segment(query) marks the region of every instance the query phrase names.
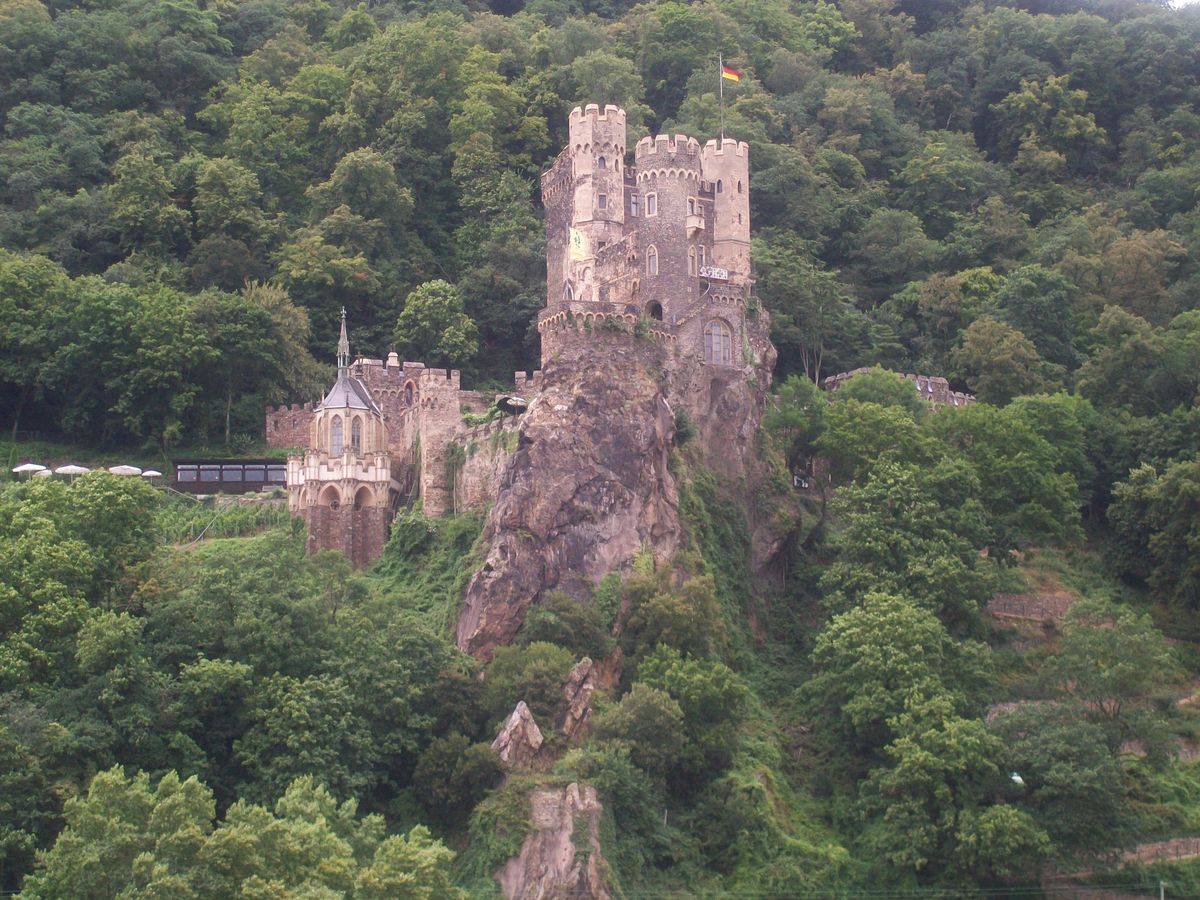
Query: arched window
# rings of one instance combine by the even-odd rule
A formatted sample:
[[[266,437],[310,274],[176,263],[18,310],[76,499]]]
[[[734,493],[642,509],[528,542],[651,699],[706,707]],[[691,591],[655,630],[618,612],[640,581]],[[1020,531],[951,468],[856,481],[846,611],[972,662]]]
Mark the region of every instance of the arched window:
[[[719,178],[716,183],[716,193],[723,193],[723,181]]]
[[[737,191],[739,194],[743,193],[743,184],[741,180],[740,179],[737,183]]]
[[[647,275],[657,275],[659,270],[658,263],[658,254],[656,248],[652,246],[647,250]]]
[[[352,421],[351,432],[351,448],[354,453],[360,454],[363,448],[362,443],[362,420],[360,416],[355,416]]]
[[[719,365],[730,365],[732,361],[731,346],[732,342],[730,328],[725,322],[718,320],[713,320],[706,324],[704,331],[704,358],[707,363]]]
[[[650,318],[659,321],[663,321],[663,310],[661,304],[657,302],[651,302],[647,307],[647,312]]]
[[[697,275],[697,256],[695,247],[690,247],[688,253],[688,275]]]
[[[568,302],[574,300],[573,290],[570,282],[566,282],[564,286],[563,295],[563,300]]]
[[[343,422],[340,416],[334,415],[331,421],[330,428],[330,453],[334,456],[340,456],[343,452]]]
[[[597,160],[599,170],[606,170],[606,158],[602,156]]]
[[[404,401],[406,405],[411,406],[414,399],[414,393],[413,384],[410,382],[404,386]]]

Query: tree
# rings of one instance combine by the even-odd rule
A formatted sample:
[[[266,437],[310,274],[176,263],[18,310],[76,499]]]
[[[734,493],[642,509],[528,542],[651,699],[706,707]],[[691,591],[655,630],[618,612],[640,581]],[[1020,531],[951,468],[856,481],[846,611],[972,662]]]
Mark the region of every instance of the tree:
[[[1200,566],[1197,562],[1196,546],[1200,536],[1200,460],[1179,460],[1167,466],[1161,474],[1147,463],[1133,470],[1126,480],[1115,485],[1108,517],[1118,535],[1123,552],[1120,562],[1126,572],[1147,578],[1156,591],[1184,609],[1200,608]]]
[[[942,455],[938,446],[905,409],[898,406],[884,407],[874,403],[865,403],[852,398],[831,404],[826,415],[826,427],[818,442],[818,449],[832,460],[834,473],[849,480],[861,480],[870,470],[882,457],[895,461],[931,464]]]
[[[186,242],[189,220],[187,212],[176,204],[174,198],[175,190],[164,169],[144,147],[135,147],[115,163],[113,170],[114,182],[111,188],[113,223],[121,233],[123,245],[129,250],[143,249],[157,255],[166,255]]]
[[[22,890],[32,898],[64,897],[105,898],[126,895],[153,897],[198,897],[332,895],[380,900],[385,897],[404,900],[465,899],[467,895],[450,884],[449,867],[454,855],[419,825],[406,835],[386,836],[381,816],[358,817],[355,801],[338,802],[309,776],[289,785],[272,810],[239,801],[217,822],[212,793],[194,777],[183,780],[170,771],[152,787],[146,772],[127,777],[119,766],[97,774],[85,795],[67,801],[66,826],[51,849],[40,858],[38,871],[27,878]]]
[[[664,782],[679,760],[683,749],[684,731],[684,714],[678,703],[666,692],[638,682],[623,696],[618,704],[597,717],[592,730],[596,738],[623,741],[629,748],[630,759],[659,782]]]
[[[867,595],[858,606],[832,618],[815,640],[811,658],[814,674],[800,689],[810,716],[827,734],[831,752],[849,769],[866,765],[900,734],[895,724],[911,702],[945,698],[953,714],[961,715],[977,708],[989,668],[984,645],[954,641],[933,613],[919,608],[901,597],[879,593]]]
[[[1098,725],[1081,719],[1070,703],[1033,703],[1018,705],[1016,709],[1001,715],[991,726],[1005,743],[1004,770],[1018,774],[1023,784],[1014,796],[1014,803],[1030,812],[1039,826],[1046,830],[1059,853],[1068,854],[1103,851],[1119,844],[1127,780],[1119,762],[1108,749],[1105,732]],[[1088,828],[1079,828],[1080,821],[1087,821]]]
[[[860,788],[859,812],[867,821],[862,840],[870,850],[899,870],[914,873],[920,882],[936,882],[940,877],[988,880],[999,877],[1031,876],[1050,849],[1048,837],[1024,810],[989,802],[1002,786],[1004,776],[999,767],[1005,746],[980,720],[954,716],[953,705],[944,697],[915,702],[892,723],[899,736],[883,750],[891,765],[875,769]]]
[[[421,355],[431,365],[462,365],[469,361],[478,350],[478,332],[474,322],[465,314],[463,299],[453,286],[442,280],[435,280],[422,285],[408,295],[395,327],[394,340],[402,355]]]
[[[552,728],[557,711],[563,700],[563,688],[575,658],[569,650],[550,643],[536,642],[524,646],[516,645],[498,647],[488,668],[483,701],[488,715],[496,722],[509,715],[519,701],[525,701],[539,727]]]
[[[459,827],[465,823],[470,813],[486,794],[503,779],[503,768],[499,758],[489,745],[481,743],[472,744],[468,738],[460,734],[452,734],[444,738],[437,738],[423,751],[413,774],[413,790],[430,818],[449,827]]]
[[[961,333],[961,345],[952,352],[951,359],[957,371],[980,400],[988,403],[1003,404],[1022,394],[1049,393],[1061,385],[1062,368],[1043,359],[1031,341],[1016,328],[990,317],[984,317],[975,321]]]
[[[1074,307],[1076,292],[1074,285],[1062,275],[1037,265],[1023,266],[1007,276],[995,297],[995,302],[1007,322],[1030,340],[1043,358],[1071,370],[1076,364],[1077,358],[1073,343],[1070,314]]]
[[[886,593],[909,597],[916,606],[934,612],[948,628],[960,633],[977,629],[978,609],[990,597],[993,574],[980,560],[979,551],[990,543],[993,528],[981,501],[979,479],[963,459],[949,459],[933,467],[882,460],[875,465],[862,483],[841,487],[832,507],[840,526],[832,543],[839,555],[821,578],[826,605],[839,611],[856,606],[872,593]]]
[[[944,410],[932,419],[929,427],[971,464],[977,474],[982,504],[990,519],[993,542],[989,550],[1000,560],[1005,560],[1009,550],[1034,541],[1063,541],[1079,536],[1078,486],[1061,455],[1012,411],[980,403]]]
[[[1049,75],[1043,80],[1022,80],[1019,90],[1013,91],[993,107],[1000,126],[1001,144],[1010,155],[1014,152],[1022,140],[1033,140],[1042,146],[1065,154],[1073,168],[1079,171],[1094,165],[1097,152],[1108,144],[1105,135],[1087,108],[1088,92],[1069,88],[1070,75]]]
[[[901,207],[917,214],[923,222],[929,235],[938,240],[946,238],[957,219],[971,212],[981,199],[1000,190],[1005,180],[1002,171],[988,162],[969,138],[954,132],[934,132],[929,134],[929,142],[909,158],[897,176],[898,202]]]
[[[803,372],[810,380],[819,383],[826,364],[826,354],[839,355],[854,341],[858,319],[848,291],[835,274],[823,268],[806,247],[793,235],[780,235],[778,240],[764,241],[755,245],[755,256],[760,267],[762,283],[760,289],[766,305],[772,313],[772,336],[786,352],[791,349],[798,355]]]
[[[1110,751],[1115,753],[1123,742],[1134,736],[1147,697],[1154,688],[1170,682],[1177,668],[1173,652],[1147,615],[1127,607],[1098,600],[1082,600],[1075,603],[1064,618],[1058,654],[1047,663],[1050,676],[1061,692],[1081,704],[1089,718],[1104,728]]]
[[[792,471],[815,450],[816,439],[822,434],[828,401],[824,391],[806,376],[790,375],[775,390],[774,396],[763,417],[763,426],[775,437],[790,467]]]
[[[647,686],[664,692],[678,704],[684,719],[684,740],[679,769],[671,779],[686,786],[713,778],[729,765],[739,738],[738,727],[746,714],[749,693],[742,679],[723,663],[689,657],[666,645],[660,645],[655,652],[642,661],[638,668],[638,679]]]
[[[915,421],[921,422],[930,410],[917,392],[915,384],[898,374],[878,366],[857,374],[830,395],[834,403],[850,400],[887,407],[895,407],[905,410]]]

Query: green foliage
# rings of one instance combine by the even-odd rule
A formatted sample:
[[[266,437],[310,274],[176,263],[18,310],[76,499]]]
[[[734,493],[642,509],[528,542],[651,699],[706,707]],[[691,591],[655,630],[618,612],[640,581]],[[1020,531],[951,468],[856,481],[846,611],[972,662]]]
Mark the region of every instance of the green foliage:
[[[120,767],[97,774],[85,795],[67,802],[65,831],[39,862],[39,870],[24,883],[24,893],[32,897],[82,896],[99,898],[121,895],[216,897],[237,895],[249,891],[286,897],[319,892],[351,897],[466,897],[450,884],[448,868],[454,855],[420,826],[405,836],[386,836],[379,816],[358,817],[353,800],[339,805],[329,792],[308,776],[289,785],[272,810],[239,802],[218,822],[211,792],[194,777],[184,780],[170,771],[152,787],[145,772],[128,778]]]
[[[899,735],[897,722],[911,704],[928,701],[949,702],[951,712],[960,715],[976,709],[990,668],[982,644],[954,641],[934,615],[899,597],[873,593],[864,598],[860,606],[834,617],[816,639],[812,655],[815,674],[799,689],[812,719],[822,724],[822,730],[834,753],[843,753],[836,765],[861,765]]]
[[[638,682],[621,698],[620,702],[597,718],[593,729],[597,738],[623,742],[627,746],[630,760],[658,781],[664,781],[679,759],[682,751],[684,715],[678,703],[665,692]]]
[[[737,728],[746,713],[748,691],[744,683],[731,669],[719,662],[691,658],[666,645],[660,645],[654,653],[642,661],[638,671],[639,681],[666,694],[678,704],[684,719],[684,741],[678,770],[672,774],[674,780],[684,784],[707,781],[728,766],[738,738]]]
[[[519,701],[525,701],[539,727],[545,732],[552,730],[556,713],[562,701],[566,676],[575,662],[575,656],[565,648],[544,641],[529,644],[498,647],[488,668],[483,701],[484,707],[490,719],[497,722],[508,716]]]
[[[503,772],[499,759],[487,744],[471,744],[469,738],[456,733],[432,741],[422,754],[413,773],[415,791],[427,814],[433,820],[448,826],[463,825],[471,811],[502,778]]]
[[[438,280],[423,285],[407,296],[392,339],[406,359],[421,355],[433,365],[465,364],[478,351],[477,330],[474,322],[465,314],[462,297],[454,287],[444,281]]]
[[[562,592],[550,591],[528,611],[517,639],[519,643],[548,642],[567,648],[577,657],[589,657],[598,660],[607,655],[609,641],[602,614],[594,602],[579,602]]]

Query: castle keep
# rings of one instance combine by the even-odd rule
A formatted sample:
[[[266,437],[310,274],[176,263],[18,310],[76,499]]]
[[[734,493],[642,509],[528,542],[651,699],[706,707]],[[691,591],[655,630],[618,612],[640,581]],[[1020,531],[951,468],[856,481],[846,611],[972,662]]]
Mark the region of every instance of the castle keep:
[[[751,277],[748,144],[732,140],[700,142],[682,135],[643,137],[628,154],[625,111],[615,106],[588,105],[569,114],[569,142],[541,179],[547,246],[547,303],[538,320],[543,368],[553,360],[561,369],[602,345],[619,354],[621,342],[657,345],[662,395],[673,411],[685,410],[706,442],[749,441],[751,434],[722,435],[722,424],[739,418],[720,405],[743,405],[736,387],[750,379],[765,389],[774,359],[766,316],[753,296]],[[462,414],[487,410],[494,399],[461,388],[458,370],[428,369],[420,363],[350,357],[344,324],[337,381],[322,402],[267,410],[266,439],[270,447],[307,448],[288,460],[289,508],[308,523],[310,549],[339,548],[360,567],[381,553],[394,511],[419,497],[427,516],[491,506],[517,447],[523,417],[519,414],[470,428]],[[541,371],[515,375],[512,393],[519,411],[537,404],[543,388]]]

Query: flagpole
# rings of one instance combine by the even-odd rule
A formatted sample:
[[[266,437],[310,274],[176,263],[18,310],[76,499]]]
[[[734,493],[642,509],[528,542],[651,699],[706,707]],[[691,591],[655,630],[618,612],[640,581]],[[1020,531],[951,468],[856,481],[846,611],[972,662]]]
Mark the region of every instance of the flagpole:
[[[719,54],[718,78],[719,82],[720,114],[720,125],[721,139],[723,143],[725,137],[724,124],[724,112],[723,89],[724,75],[723,56]]]

